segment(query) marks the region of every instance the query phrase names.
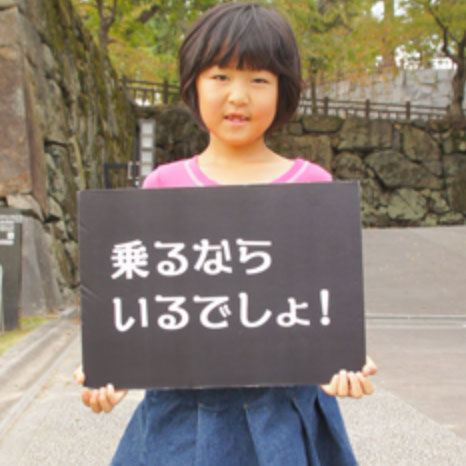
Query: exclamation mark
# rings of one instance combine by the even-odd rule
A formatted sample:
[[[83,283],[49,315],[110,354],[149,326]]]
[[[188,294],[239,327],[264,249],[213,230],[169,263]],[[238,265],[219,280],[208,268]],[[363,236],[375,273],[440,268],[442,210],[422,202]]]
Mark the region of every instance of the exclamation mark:
[[[326,289],[321,289],[320,293],[320,297],[322,310],[322,316],[320,320],[321,324],[321,325],[325,326],[329,325],[331,321],[328,315],[329,295],[329,291]]]

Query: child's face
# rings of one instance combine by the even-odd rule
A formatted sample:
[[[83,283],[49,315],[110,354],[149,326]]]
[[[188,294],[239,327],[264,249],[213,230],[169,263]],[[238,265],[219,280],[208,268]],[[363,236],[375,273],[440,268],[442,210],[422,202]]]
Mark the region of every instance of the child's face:
[[[264,138],[264,134],[275,118],[278,98],[278,76],[268,70],[242,70],[229,66],[222,68],[215,65],[206,69],[199,74],[196,81],[196,85],[200,115],[211,136],[228,145],[238,147],[246,147]]]

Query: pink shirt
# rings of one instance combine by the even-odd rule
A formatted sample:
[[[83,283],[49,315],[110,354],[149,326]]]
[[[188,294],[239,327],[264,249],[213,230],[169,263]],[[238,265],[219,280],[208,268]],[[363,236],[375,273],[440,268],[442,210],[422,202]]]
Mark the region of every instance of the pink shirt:
[[[198,162],[198,155],[191,158],[181,160],[161,165],[158,167],[146,177],[143,183],[143,188],[170,187],[182,187],[205,186],[219,185],[219,183],[207,177],[200,168]],[[309,162],[303,159],[297,158],[289,170],[272,183],[291,183],[322,182],[331,181],[332,177],[328,172],[318,165]]]

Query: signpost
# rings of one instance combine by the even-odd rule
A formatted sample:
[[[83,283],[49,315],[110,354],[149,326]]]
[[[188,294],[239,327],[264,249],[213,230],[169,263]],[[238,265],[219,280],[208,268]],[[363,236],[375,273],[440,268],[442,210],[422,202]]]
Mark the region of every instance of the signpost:
[[[21,276],[21,262],[22,258],[21,251],[22,216],[19,210],[0,207],[0,323],[2,331],[8,331],[17,328],[19,324],[19,315],[18,311],[20,294]]]
[[[220,186],[200,188],[167,188],[150,190],[85,191],[80,193],[80,250],[84,369],[89,387],[99,387],[111,382],[119,388],[261,386],[324,383],[340,369],[360,370],[365,360],[359,185],[356,181],[327,183],[276,185]]]

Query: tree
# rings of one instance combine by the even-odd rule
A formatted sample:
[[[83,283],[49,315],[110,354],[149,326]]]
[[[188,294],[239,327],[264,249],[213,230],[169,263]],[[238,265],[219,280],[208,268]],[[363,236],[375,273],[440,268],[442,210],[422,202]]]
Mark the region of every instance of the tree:
[[[149,0],[74,0],[74,4],[78,11],[83,17],[92,32],[96,33],[100,47],[107,52],[109,42],[111,42],[110,31],[113,25],[127,20],[128,15],[136,16],[135,20],[143,25],[149,21],[161,7]],[[131,28],[127,28],[126,32],[128,35],[133,32]]]
[[[206,9],[220,2],[211,0],[72,0],[75,6],[91,32],[97,40],[102,50],[108,53],[114,66],[119,73],[134,78],[156,81],[163,78],[176,79],[177,73],[177,53],[185,32],[190,24]]]
[[[382,54],[382,40],[377,39],[380,35],[378,21],[370,12],[375,0],[276,0],[274,3],[290,23],[297,37],[303,63],[303,74],[308,80],[312,96],[315,103],[315,89],[318,78],[338,78],[358,77],[377,67],[378,59]]]
[[[421,54],[426,52],[433,56],[442,56],[450,58],[454,63],[456,68],[452,83],[452,99],[449,108],[449,117],[453,120],[464,120],[463,104],[464,98],[464,89],[466,82],[466,60],[465,56],[466,40],[466,2],[462,0],[403,0],[402,5],[406,10],[407,14],[406,28],[414,28],[418,35],[417,43],[422,45]]]

